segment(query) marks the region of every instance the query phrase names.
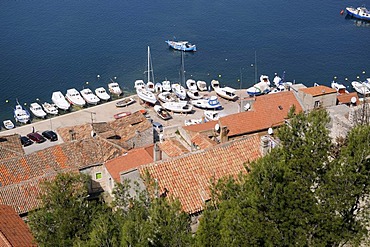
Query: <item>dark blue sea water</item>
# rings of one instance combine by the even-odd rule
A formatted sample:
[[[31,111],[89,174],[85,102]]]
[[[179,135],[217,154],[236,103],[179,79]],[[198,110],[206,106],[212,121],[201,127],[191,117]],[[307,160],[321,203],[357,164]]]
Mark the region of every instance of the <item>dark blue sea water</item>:
[[[187,53],[185,57],[186,77],[209,81],[217,77],[223,85],[240,87],[238,79],[242,77],[243,89],[255,83],[255,67],[250,65],[255,63],[255,53],[257,60],[257,74],[267,74],[272,78],[275,72],[281,73],[286,70],[286,80],[305,83],[310,86],[315,82],[328,85],[335,76],[347,85],[359,75],[363,78],[370,75],[370,24],[348,19],[338,13],[347,6],[370,5],[370,1],[348,1],[328,0],[320,2],[312,0],[301,1],[285,0],[215,0],[172,1],[86,0],[23,0],[17,1],[3,0],[0,4],[0,120],[11,117],[16,98],[22,103],[31,103],[38,98],[41,102],[50,101],[52,92],[60,90],[64,93],[69,88],[74,87],[80,90],[89,82],[89,86],[92,90],[99,86],[106,86],[110,78],[117,77],[117,81],[124,87],[132,89],[135,79],[144,79],[147,61],[147,46],[151,46],[151,54],[156,82],[166,78],[172,81],[179,80],[180,53],[168,49],[164,41],[173,38],[188,40],[196,44],[199,51],[193,54]]]

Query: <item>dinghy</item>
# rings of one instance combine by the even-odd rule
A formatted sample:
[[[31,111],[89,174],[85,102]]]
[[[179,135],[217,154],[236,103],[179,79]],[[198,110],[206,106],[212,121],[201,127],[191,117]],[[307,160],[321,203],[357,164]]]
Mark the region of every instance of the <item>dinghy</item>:
[[[135,102],[135,100],[134,99],[130,97],[131,98],[126,98],[115,103],[115,106],[118,107],[124,107],[129,105]]]
[[[154,108],[154,110],[161,119],[166,120],[170,119],[171,117],[171,116],[165,108],[159,105],[155,105]]]
[[[4,119],[3,124],[5,128],[5,129],[9,130],[14,128],[15,127],[14,123],[10,120],[5,120]]]

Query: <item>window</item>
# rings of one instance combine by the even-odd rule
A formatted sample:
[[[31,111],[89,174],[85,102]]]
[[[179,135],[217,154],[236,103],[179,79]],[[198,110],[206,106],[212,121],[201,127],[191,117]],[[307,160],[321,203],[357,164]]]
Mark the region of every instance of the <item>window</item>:
[[[96,173],[95,174],[95,179],[101,179],[102,177],[102,173],[100,172]]]
[[[314,106],[314,108],[319,108],[321,104],[320,101],[315,101]]]

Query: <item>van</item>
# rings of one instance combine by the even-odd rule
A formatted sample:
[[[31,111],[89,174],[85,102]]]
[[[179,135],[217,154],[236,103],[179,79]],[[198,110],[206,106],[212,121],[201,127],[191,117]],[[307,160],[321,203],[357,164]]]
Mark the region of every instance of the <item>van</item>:
[[[153,123],[153,127],[158,133],[163,132],[163,125],[161,123],[157,122],[153,122],[152,125]]]

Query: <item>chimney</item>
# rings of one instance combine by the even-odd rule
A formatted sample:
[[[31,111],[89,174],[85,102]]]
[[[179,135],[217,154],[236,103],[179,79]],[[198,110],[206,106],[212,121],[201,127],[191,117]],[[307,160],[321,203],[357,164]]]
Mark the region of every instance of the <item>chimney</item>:
[[[271,141],[269,136],[266,135],[261,137],[261,143],[260,141],[261,151],[262,155],[265,156],[271,149]]]
[[[228,137],[227,135],[229,131],[227,127],[228,126],[225,126],[221,127],[220,135],[220,139],[221,143],[227,142],[228,141]]]
[[[156,143],[154,143],[153,150],[153,158],[154,162],[161,160],[162,160],[162,152],[158,146],[158,144]]]

